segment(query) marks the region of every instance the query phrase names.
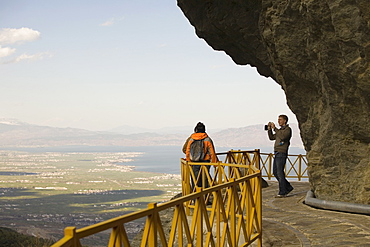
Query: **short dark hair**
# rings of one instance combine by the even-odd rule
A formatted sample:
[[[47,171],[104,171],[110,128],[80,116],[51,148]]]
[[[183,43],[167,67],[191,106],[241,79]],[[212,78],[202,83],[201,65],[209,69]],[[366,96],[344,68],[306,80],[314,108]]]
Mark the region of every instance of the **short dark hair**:
[[[279,117],[281,117],[285,119],[287,124],[288,122],[288,116],[281,114],[283,115],[279,115]]]
[[[194,132],[197,133],[205,133],[205,125],[202,123],[200,122],[199,121],[194,129]]]

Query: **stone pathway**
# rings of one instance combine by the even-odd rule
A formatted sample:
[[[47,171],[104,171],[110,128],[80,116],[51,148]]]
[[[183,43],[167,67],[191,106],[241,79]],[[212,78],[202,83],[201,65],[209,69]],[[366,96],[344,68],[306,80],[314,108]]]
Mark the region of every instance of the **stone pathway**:
[[[354,246],[370,247],[370,216],[332,211],[317,209],[307,206],[303,203],[307,192],[310,189],[309,182],[291,182],[294,188],[287,198],[274,198],[278,190],[278,185],[276,181],[268,181],[269,187],[263,189],[263,247],[272,246],[320,246],[324,247],[339,246],[356,247]]]

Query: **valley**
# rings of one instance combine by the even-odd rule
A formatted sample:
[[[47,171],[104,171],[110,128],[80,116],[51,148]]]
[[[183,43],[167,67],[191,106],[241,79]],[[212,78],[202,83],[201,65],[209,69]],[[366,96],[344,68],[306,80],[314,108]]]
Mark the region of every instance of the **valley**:
[[[11,228],[20,232],[39,237],[57,239],[63,237],[63,229],[67,226],[75,226],[79,228],[90,225],[131,212],[146,208],[148,203],[166,201],[181,192],[181,186],[180,175],[135,171],[133,166],[124,164],[144,154],[139,152],[108,152],[102,153],[98,152],[86,153],[79,152],[69,153],[50,152],[38,153],[14,151],[0,151],[0,212],[1,226]],[[133,237],[140,229],[142,222],[133,222],[130,227]],[[104,234],[93,238],[106,238]]]

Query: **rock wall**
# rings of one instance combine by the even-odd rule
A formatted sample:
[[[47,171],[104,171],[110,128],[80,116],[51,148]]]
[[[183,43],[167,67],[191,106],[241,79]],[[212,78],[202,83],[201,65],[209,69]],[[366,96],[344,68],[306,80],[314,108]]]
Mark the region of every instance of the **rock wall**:
[[[198,36],[206,41],[213,49],[225,51],[236,64],[255,66],[261,75],[273,78],[285,91],[287,103],[298,119],[302,138],[309,159],[309,173],[311,186],[317,198],[321,199],[370,204],[370,70],[369,66],[370,52],[370,0],[214,0],[178,0],[178,5],[195,29]]]

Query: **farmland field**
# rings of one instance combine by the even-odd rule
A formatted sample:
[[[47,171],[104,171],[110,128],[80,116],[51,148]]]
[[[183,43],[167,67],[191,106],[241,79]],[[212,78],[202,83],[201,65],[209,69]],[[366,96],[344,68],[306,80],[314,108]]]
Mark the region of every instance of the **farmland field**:
[[[139,152],[117,152],[95,153],[81,152],[65,153],[53,152],[35,153],[15,151],[0,151],[0,226],[7,227],[26,233],[41,237],[57,239],[62,238],[63,230],[66,226],[75,226],[79,228],[122,215],[126,213],[146,208],[148,203],[167,201],[175,195],[181,192],[180,175],[135,171],[132,167],[124,164],[143,154]],[[137,222],[132,225],[133,234],[138,231],[142,222]]]

